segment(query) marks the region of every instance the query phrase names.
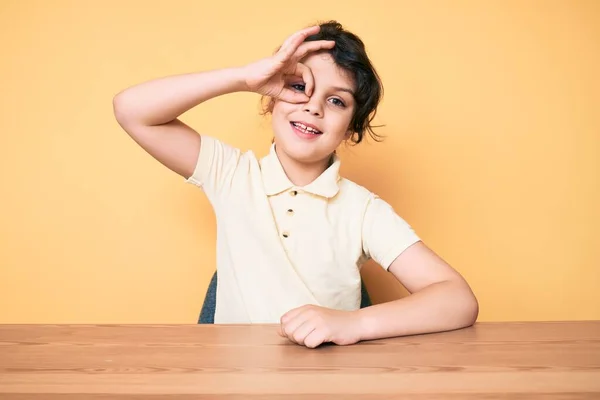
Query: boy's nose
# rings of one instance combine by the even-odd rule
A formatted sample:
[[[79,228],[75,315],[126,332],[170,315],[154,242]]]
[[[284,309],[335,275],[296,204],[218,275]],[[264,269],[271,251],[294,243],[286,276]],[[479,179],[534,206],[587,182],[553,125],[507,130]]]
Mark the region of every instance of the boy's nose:
[[[315,101],[311,99],[303,106],[303,111],[310,113],[311,115],[318,116],[322,116],[322,110],[319,104]]]

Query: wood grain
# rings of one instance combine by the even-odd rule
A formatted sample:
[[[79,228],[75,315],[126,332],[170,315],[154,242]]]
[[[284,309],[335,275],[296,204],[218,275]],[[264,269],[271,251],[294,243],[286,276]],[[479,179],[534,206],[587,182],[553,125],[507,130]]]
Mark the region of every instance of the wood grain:
[[[312,350],[289,343],[277,335],[275,326],[263,325],[243,326],[193,325],[0,325],[0,399],[68,399],[278,399],[391,399],[400,396],[405,399],[600,399],[600,321],[584,322],[478,323],[473,327],[456,331],[365,342],[345,347],[328,345]]]

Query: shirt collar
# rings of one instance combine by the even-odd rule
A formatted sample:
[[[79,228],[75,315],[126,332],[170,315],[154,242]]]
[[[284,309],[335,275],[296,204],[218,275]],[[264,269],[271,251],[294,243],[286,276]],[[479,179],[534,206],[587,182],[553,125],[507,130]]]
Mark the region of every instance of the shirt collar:
[[[263,182],[267,195],[270,196],[278,194],[295,186],[288,178],[280,162],[275,150],[275,144],[272,144],[268,155],[262,158],[260,162]],[[332,163],[319,177],[309,184],[299,189],[320,196],[327,198],[331,198],[335,196],[339,190],[339,171],[341,162],[338,156],[334,152]]]

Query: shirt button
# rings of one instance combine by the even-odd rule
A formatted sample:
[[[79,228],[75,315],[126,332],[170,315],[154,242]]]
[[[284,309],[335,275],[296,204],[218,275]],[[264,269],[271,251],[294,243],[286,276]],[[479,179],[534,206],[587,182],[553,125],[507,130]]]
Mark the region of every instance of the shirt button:
[[[288,232],[284,232],[283,231],[282,236],[285,238],[289,237],[289,233]]]
[[[292,216],[294,215],[294,211],[292,209],[288,209],[287,211],[287,215]]]
[[[294,190],[289,193],[293,196],[295,196],[299,193],[295,190]]]

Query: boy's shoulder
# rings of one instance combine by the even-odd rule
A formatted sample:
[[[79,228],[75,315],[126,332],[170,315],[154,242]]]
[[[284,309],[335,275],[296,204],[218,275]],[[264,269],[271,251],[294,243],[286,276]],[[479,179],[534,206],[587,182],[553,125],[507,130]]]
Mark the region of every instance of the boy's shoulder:
[[[352,202],[359,203],[365,206],[373,199],[378,197],[377,195],[367,188],[345,177],[340,176],[338,184],[339,186],[339,195],[345,200],[352,200]]]

